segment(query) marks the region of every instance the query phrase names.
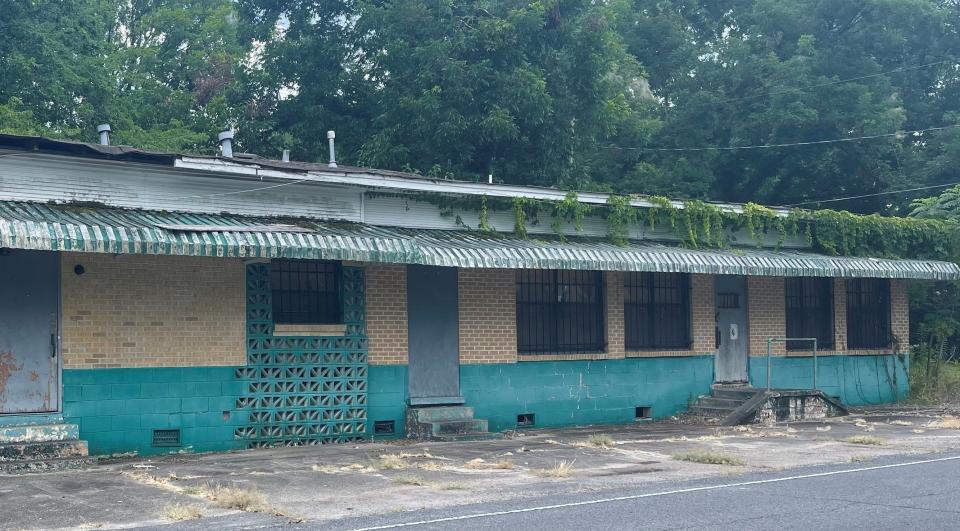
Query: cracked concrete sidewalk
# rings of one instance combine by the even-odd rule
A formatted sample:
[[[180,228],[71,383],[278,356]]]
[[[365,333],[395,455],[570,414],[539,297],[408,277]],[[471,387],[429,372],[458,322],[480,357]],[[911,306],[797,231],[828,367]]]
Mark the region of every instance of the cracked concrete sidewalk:
[[[832,419],[761,426],[720,427],[675,421],[562,429],[522,430],[503,440],[464,442],[421,442],[399,441],[311,447],[250,450],[230,453],[169,455],[164,457],[109,459],[87,470],[16,476],[0,476],[0,529],[112,528],[170,524],[175,518],[200,518],[195,523],[252,510],[246,524],[302,522],[313,525],[340,518],[563,493],[596,491],[625,486],[696,479],[822,464],[860,462],[884,455],[930,453],[960,448],[960,419],[941,410],[918,411],[900,408],[885,408]],[[215,487],[235,488],[229,497]]]

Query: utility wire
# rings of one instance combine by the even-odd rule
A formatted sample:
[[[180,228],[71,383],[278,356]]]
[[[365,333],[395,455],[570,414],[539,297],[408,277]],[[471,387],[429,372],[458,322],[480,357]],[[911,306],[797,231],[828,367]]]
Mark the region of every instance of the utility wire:
[[[636,151],[681,152],[710,151],[725,151],[776,148],[817,145],[858,141],[912,135],[918,135],[926,132],[950,129],[960,127],[959,123],[943,126],[873,135],[833,139],[789,143],[735,146],[716,146],[685,148],[656,148],[607,146],[611,149],[619,150]]]
[[[784,207],[793,207],[797,206],[821,203],[836,202],[857,199],[909,192],[943,188],[960,185],[960,182],[954,182],[943,184],[889,191],[845,197],[808,201],[784,205]]]
[[[921,69],[942,64],[956,62],[955,57],[943,60],[924,64],[903,67],[888,71],[827,82],[822,83],[790,88],[724,100],[717,103],[721,105],[734,102],[802,91],[866,79],[902,72]]]

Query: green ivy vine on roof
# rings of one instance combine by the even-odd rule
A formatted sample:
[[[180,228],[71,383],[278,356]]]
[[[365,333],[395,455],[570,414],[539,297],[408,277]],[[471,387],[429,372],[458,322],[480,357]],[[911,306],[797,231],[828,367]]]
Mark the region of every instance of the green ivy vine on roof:
[[[739,212],[697,200],[680,203],[658,196],[644,197],[651,207],[633,206],[634,196],[613,194],[608,197],[606,204],[593,206],[580,202],[575,192],[568,192],[563,200],[552,201],[520,197],[509,199],[501,198],[452,196],[428,193],[408,194],[388,194],[367,192],[368,196],[394,196],[436,204],[444,216],[457,216],[458,225],[469,228],[455,211],[473,211],[478,213],[479,223],[476,230],[483,233],[496,232],[488,220],[491,212],[512,211],[514,220],[513,234],[521,238],[529,238],[528,226],[537,226],[542,214],[549,215],[552,232],[563,242],[570,236],[565,229],[572,226],[575,233],[582,232],[584,218],[594,214],[606,220],[608,239],[620,247],[628,243],[632,229],[648,233],[665,228],[687,248],[724,248],[734,244],[751,243],[760,247],[774,235],[777,248],[789,238],[803,237],[807,245],[822,254],[901,258],[951,259],[958,233],[956,223],[941,220],[854,214],[846,211],[795,209],[786,214],[755,203],[746,203]],[[745,241],[737,240],[745,235]]]

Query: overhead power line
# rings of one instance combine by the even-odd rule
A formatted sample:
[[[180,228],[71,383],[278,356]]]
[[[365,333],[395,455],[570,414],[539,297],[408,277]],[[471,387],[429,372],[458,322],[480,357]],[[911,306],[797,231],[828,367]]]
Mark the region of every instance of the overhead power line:
[[[907,66],[888,71],[827,82],[796,87],[789,87],[778,90],[719,101],[718,104],[723,104],[784,94],[795,92],[800,92],[813,89],[867,79],[897,73],[921,69],[943,64],[956,62],[955,57],[942,60],[918,65]]]
[[[784,205],[784,207],[791,207],[822,203],[836,202],[850,200],[895,194],[934,189],[945,188],[953,186],[960,185],[960,182],[955,182],[943,184],[919,187],[897,190],[843,197],[808,201]]]
[[[736,146],[716,146],[681,148],[631,147],[609,146],[610,149],[636,151],[679,152],[714,151],[724,151],[778,148],[817,145],[859,141],[893,137],[904,137],[908,135],[918,135],[926,132],[950,129],[960,127],[960,123],[950,125],[872,135],[800,142]]]

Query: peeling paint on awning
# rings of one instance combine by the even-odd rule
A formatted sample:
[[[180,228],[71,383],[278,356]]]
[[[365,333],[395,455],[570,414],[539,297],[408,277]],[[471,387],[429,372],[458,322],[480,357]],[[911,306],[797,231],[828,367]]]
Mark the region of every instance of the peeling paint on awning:
[[[553,238],[523,239],[501,234],[369,226],[355,223],[312,221],[292,223],[283,220],[214,214],[178,213],[96,207],[84,207],[18,202],[0,202],[0,247],[58,251],[255,258],[299,258],[483,268],[514,268],[673,272],[775,276],[862,277],[950,280],[960,279],[960,267],[950,262],[826,256],[790,250],[743,248],[716,250],[693,250],[643,240],[621,247],[602,239],[570,238],[566,243]]]

